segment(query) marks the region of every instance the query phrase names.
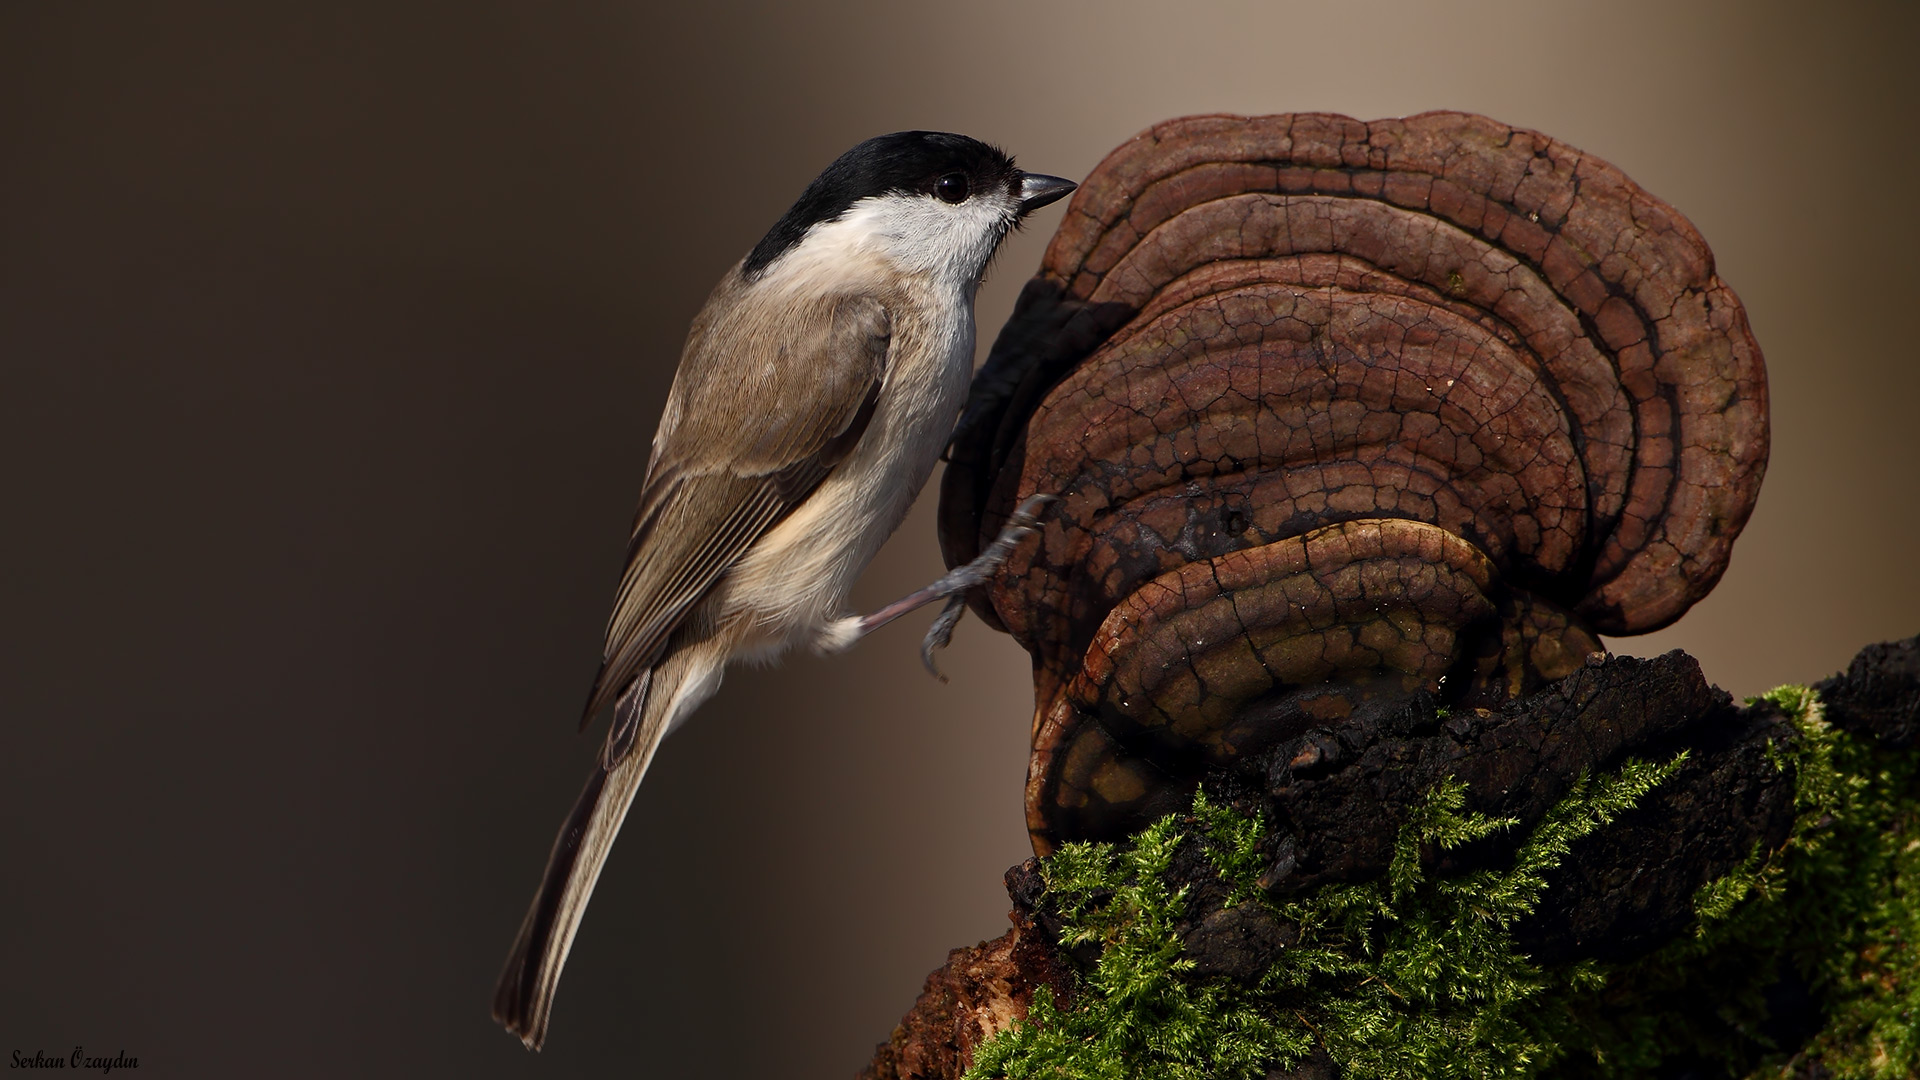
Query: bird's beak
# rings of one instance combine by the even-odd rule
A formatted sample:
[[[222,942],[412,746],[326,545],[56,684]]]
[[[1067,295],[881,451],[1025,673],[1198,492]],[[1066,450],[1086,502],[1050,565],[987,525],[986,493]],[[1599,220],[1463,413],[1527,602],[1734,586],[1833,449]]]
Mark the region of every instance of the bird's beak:
[[[1077,188],[1077,183],[1059,177],[1030,173],[1022,173],[1019,188],[1019,213],[1023,216],[1065,196]]]

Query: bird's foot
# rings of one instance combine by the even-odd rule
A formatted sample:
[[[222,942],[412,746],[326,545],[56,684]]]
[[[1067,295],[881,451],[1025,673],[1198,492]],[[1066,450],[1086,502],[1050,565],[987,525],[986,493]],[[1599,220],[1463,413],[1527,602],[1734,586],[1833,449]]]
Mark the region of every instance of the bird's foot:
[[[937,677],[932,661],[932,651],[945,646],[963,609],[965,592],[987,581],[1004,563],[1018,544],[1037,529],[1037,515],[1046,504],[1054,500],[1052,495],[1033,495],[1022,501],[992,543],[974,560],[951,571],[932,584],[869,615],[846,621],[851,625],[837,648],[842,648],[900,616],[937,600],[949,600],[948,604],[923,642],[922,659]]]
[[[951,590],[946,606],[930,627],[923,641],[921,652],[923,663],[931,674],[943,682],[947,681],[937,668],[933,654],[948,645],[952,634],[965,612],[966,592],[990,579],[1006,561],[1020,542],[1038,530],[1038,515],[1056,496],[1036,493],[1022,501],[992,543],[974,560],[949,572],[937,585]]]

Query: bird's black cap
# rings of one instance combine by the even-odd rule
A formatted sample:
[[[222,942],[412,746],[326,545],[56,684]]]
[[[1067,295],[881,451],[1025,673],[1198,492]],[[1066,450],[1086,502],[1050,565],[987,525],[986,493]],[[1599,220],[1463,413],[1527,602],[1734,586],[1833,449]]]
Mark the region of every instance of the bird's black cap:
[[[963,135],[926,131],[905,131],[871,138],[849,150],[825,169],[749,254],[742,271],[750,277],[759,273],[798,242],[815,225],[836,219],[860,199],[891,193],[930,193],[941,176],[964,172],[974,192],[996,188],[1017,192],[1021,174],[1010,157],[991,145]]]

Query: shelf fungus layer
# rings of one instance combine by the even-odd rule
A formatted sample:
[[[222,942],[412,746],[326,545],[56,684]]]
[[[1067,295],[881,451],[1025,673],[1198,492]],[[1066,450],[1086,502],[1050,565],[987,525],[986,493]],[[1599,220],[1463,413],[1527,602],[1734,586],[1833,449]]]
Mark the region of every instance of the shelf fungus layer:
[[[1362,710],[1401,709],[1417,693],[1466,708],[1493,705],[1572,672],[1606,635],[1666,626],[1715,585],[1758,494],[1768,443],[1764,365],[1737,298],[1715,275],[1711,252],[1688,221],[1605,162],[1541,135],[1465,113],[1434,113],[1371,123],[1325,114],[1193,117],[1161,124],[1117,149],[1087,178],[974,385],[943,482],[940,533],[950,565],[972,558],[1024,494],[1053,493],[1040,537],[972,598],[975,610],[1034,654],[1037,698],[1027,809],[1036,847],[1124,833],[1185,802],[1200,773]]]

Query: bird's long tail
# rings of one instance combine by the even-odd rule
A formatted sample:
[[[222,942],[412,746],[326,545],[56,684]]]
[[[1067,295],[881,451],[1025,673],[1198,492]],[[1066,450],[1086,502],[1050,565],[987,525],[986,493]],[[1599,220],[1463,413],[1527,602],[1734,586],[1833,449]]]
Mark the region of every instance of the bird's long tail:
[[[670,655],[653,671],[643,674],[616,703],[608,744],[554,842],[541,885],[525,918],[495,990],[492,1017],[536,1051],[544,1041],[559,978],[576,932],[608,854],[646,770],[675,713],[691,708],[711,692],[707,672],[694,670],[704,659],[697,649]]]

